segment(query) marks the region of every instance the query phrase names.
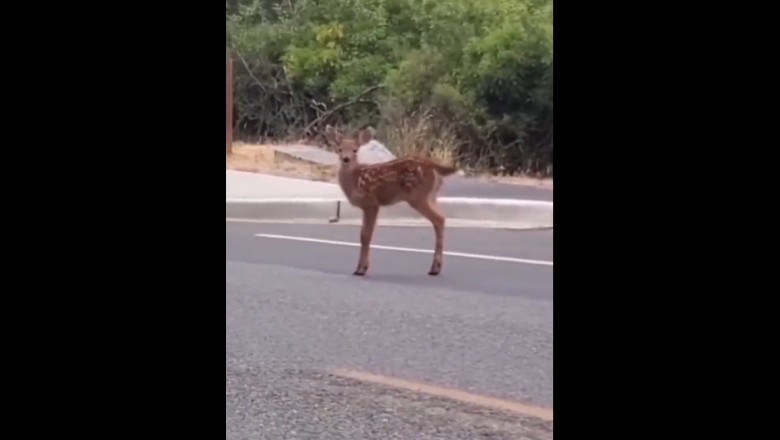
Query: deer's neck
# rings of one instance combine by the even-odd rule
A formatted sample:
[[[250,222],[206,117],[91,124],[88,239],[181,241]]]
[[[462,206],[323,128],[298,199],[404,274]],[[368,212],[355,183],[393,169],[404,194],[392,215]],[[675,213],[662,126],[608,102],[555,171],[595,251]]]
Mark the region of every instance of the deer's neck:
[[[352,165],[354,166],[340,166],[338,174],[338,183],[347,198],[351,200],[357,194],[357,178],[358,166]]]

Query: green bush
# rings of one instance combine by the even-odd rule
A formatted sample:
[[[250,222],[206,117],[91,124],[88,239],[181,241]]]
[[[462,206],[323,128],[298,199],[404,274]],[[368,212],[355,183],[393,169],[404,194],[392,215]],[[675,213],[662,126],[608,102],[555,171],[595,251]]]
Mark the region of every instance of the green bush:
[[[436,154],[435,148],[447,148],[446,155],[466,166],[504,172],[552,175],[553,82],[552,77],[552,0],[495,0],[483,3],[466,0],[257,0],[227,5],[227,43],[237,61],[234,82],[237,139],[251,140],[317,135],[326,124],[360,127],[369,124],[376,126],[381,140],[400,153],[418,149],[427,154]]]

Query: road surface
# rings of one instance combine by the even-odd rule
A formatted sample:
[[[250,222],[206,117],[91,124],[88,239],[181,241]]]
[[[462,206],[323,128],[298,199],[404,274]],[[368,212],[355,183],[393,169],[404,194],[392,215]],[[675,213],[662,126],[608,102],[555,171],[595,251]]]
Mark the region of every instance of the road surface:
[[[490,397],[541,411],[552,409],[552,231],[519,231],[451,228],[446,231],[445,251],[464,253],[460,256],[446,255],[440,277],[427,276],[432,254],[409,251],[433,247],[433,228],[379,227],[373,243],[394,248],[373,250],[367,277],[352,277],[358,249],[344,244],[357,242],[358,227],[339,225],[277,225],[227,222],[226,227],[226,439],[234,439],[511,439],[552,439],[552,421],[530,411],[504,409],[485,403]],[[411,381],[423,387],[442,387],[475,397],[472,401],[391,384],[396,379]],[[380,380],[376,381],[344,377],[344,371],[369,373]],[[321,241],[295,241],[295,237]]]

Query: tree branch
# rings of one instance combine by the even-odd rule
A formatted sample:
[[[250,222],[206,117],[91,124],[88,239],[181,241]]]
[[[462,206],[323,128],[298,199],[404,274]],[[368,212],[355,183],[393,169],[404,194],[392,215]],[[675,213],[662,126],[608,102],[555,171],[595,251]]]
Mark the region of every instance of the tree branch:
[[[331,109],[324,112],[305,127],[304,132],[306,133],[310,133],[311,128],[316,125],[320,124],[336,112],[343,109],[359,103],[373,103],[373,101],[362,99],[368,94],[384,86],[380,85],[374,85],[361,92],[358,96],[347,102],[337,105]]]

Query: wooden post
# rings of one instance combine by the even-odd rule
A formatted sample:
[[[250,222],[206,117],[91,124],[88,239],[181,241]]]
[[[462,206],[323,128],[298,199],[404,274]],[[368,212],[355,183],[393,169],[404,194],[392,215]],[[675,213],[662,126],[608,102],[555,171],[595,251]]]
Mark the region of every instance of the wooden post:
[[[229,51],[226,51],[226,154],[232,154],[232,121],[233,117],[232,113],[233,107],[233,85],[232,60]]]

